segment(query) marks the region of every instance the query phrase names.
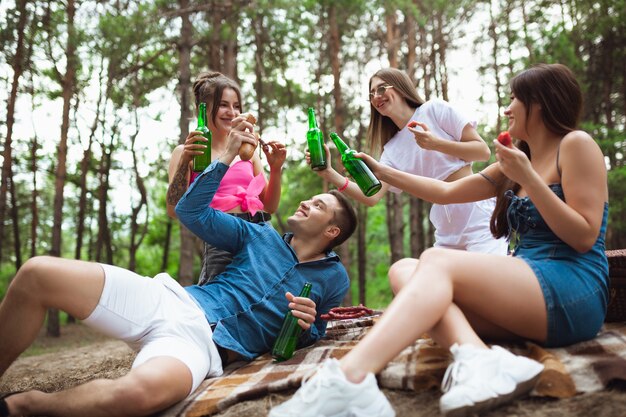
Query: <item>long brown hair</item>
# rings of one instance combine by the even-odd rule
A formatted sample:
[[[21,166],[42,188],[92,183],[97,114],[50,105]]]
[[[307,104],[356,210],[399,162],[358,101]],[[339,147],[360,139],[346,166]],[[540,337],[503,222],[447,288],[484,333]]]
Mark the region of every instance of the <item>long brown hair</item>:
[[[202,72],[197,77],[193,85],[193,92],[194,92],[196,108],[198,108],[201,102],[205,102],[210,110],[210,119],[215,125],[215,120],[224,89],[230,88],[234,90],[238,98],[240,106],[243,106],[242,97],[239,85],[233,80],[219,72]]]
[[[572,71],[567,67],[561,64],[539,64],[522,72],[513,78],[510,82],[511,91],[515,97],[523,103],[526,109],[526,119],[527,123],[533,105],[539,105],[541,118],[547,129],[556,134],[563,136],[577,128],[582,110],[583,102],[581,89]],[[508,189],[516,193],[520,190],[520,185],[504,176],[496,187],[496,205],[490,223],[491,232],[496,238],[508,236],[510,230],[507,219],[508,200],[504,195]],[[530,151],[527,143],[518,141],[518,148],[524,152],[530,160]]]
[[[369,152],[374,155],[382,154],[383,147],[399,130],[391,118],[381,115],[372,104],[370,99],[370,122],[367,133],[367,141],[369,145]],[[418,108],[424,101],[419,95],[409,76],[403,71],[393,68],[385,68],[378,71],[369,79],[369,90],[371,90],[373,77],[378,77],[386,83],[394,87],[394,90],[404,98],[408,105],[414,108]]]

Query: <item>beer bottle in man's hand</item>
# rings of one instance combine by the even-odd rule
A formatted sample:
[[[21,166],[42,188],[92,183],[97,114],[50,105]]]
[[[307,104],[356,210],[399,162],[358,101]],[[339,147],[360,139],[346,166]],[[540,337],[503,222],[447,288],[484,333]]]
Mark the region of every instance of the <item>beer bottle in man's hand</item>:
[[[285,316],[282,327],[272,349],[272,357],[277,361],[282,361],[290,359],[295,351],[298,339],[302,331],[302,329],[298,323],[298,318],[293,316],[291,309]],[[312,283],[306,282],[299,295],[299,297],[308,297],[311,291]]]
[[[317,124],[313,108],[308,108],[308,118],[309,128],[307,132],[307,142],[310,155],[310,168],[317,171],[326,169],[327,165],[326,158],[326,154],[323,145],[324,142],[322,133]]]

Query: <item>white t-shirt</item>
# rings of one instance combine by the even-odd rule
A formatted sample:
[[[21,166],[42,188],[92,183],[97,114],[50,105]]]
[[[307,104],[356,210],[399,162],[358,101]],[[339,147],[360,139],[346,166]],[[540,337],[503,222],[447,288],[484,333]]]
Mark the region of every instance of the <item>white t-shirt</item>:
[[[423,149],[416,144],[414,134],[405,126],[392,137],[384,146],[380,161],[381,163],[404,172],[436,179],[443,180],[469,163],[456,157],[441,152]],[[427,101],[417,108],[410,120],[414,120],[426,124],[429,129],[436,137],[456,142],[460,141],[462,132],[466,125],[476,126],[476,121],[469,119],[454,109],[449,103],[439,99]],[[402,192],[398,188],[390,186],[389,190],[396,193]]]
[[[505,254],[507,245],[504,239],[495,240],[489,229],[489,221],[495,205],[495,198],[482,201],[469,203],[443,205],[433,204],[429,217],[435,228],[435,245],[481,252]],[[405,126],[392,137],[384,147],[380,162],[401,171],[421,176],[443,180],[469,163],[456,157],[438,151],[426,150],[417,145],[413,133]],[[463,129],[469,124],[476,128],[476,121],[461,114],[445,101],[436,99],[425,102],[416,110],[411,119],[425,124],[436,137],[457,142],[461,139]],[[390,186],[388,190],[400,194],[400,189]]]

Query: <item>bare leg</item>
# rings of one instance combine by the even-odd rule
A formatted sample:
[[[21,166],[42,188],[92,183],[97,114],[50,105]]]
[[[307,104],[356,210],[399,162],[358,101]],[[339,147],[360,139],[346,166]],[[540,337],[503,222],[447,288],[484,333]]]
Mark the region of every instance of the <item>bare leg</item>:
[[[47,308],[58,308],[80,319],[86,318],[95,308],[101,295],[104,283],[104,272],[99,265],[92,263],[48,257],[36,257],[29,260],[21,267],[11,284],[4,299],[0,305],[0,377],[13,361],[30,345],[37,335],[43,323]]]
[[[406,285],[393,301],[379,322],[355,348],[342,359],[342,368],[348,379],[354,382],[362,381],[367,372],[378,372],[403,349],[425,332],[434,332],[438,341],[448,348],[451,343],[470,343],[479,346],[485,346],[464,315],[465,311],[482,318],[482,327],[487,328],[488,323],[523,338],[544,341],[547,331],[547,316],[543,296],[538,282],[531,269],[522,260],[511,257],[434,248],[424,253],[416,269]]]
[[[111,416],[140,416],[152,414],[180,401],[188,395],[192,386],[192,374],[184,363],[174,358],[161,356],[154,358],[133,369],[126,375],[115,380],[94,380],[67,390],[54,393],[45,393],[38,391],[31,391],[10,396],[6,400],[12,415],[36,415],[77,417],[88,416],[98,417]]]
[[[419,260],[412,258],[404,258],[394,263],[391,267],[388,274],[391,288],[394,294],[397,295],[402,288],[403,288],[414,273],[417,267]]]

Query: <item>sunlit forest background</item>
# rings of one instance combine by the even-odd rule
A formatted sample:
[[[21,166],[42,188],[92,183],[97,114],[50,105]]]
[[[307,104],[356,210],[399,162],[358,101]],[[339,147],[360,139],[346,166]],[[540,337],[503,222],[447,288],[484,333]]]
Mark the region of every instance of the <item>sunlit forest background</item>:
[[[303,158],[306,107],[315,107],[323,132],[336,131],[356,149],[363,149],[370,109],[367,100],[367,80],[381,65],[406,69],[424,99],[439,98],[453,102],[462,99],[463,89],[451,92],[450,79],[461,76],[470,64],[479,69],[476,77],[468,81],[467,88],[479,86],[482,93],[475,103],[480,132],[488,144],[507,125],[502,116],[509,97],[508,82],[512,75],[537,62],[564,63],[575,72],[584,90],[585,104],[582,127],[596,139],[606,156],[611,200],[607,248],[626,248],[626,168],[624,162],[626,107],[626,1],[622,0],[297,0],[178,0],[91,0],[2,1],[0,7],[0,94],[6,106],[0,106],[0,131],[2,168],[0,194],[0,298],[18,269],[29,257],[43,254],[116,264],[150,276],[165,270],[186,286],[196,281],[200,267],[201,244],[166,215],[167,164],[171,150],[186,137],[196,118],[190,84],[201,70],[218,70],[240,82],[244,95],[244,109],[257,113],[260,135],[285,141],[290,149],[284,170],[281,206],[272,221],[276,230],[285,231],[286,220],[301,199],[328,187],[308,167]],[[339,251],[353,282],[348,304],[366,303],[372,307],[385,306],[391,298],[386,273],[391,263],[405,256],[416,257],[434,241],[428,217],[430,205],[403,194],[388,196],[373,208],[358,206],[360,229]],[[48,333],[59,334],[59,313],[50,311]],[[449,58],[465,47],[470,61]],[[168,128],[154,131],[154,123],[170,121]],[[487,115],[477,114],[483,108],[494,109]],[[139,140],[151,128],[150,140]],[[53,124],[42,123],[53,116]]]

